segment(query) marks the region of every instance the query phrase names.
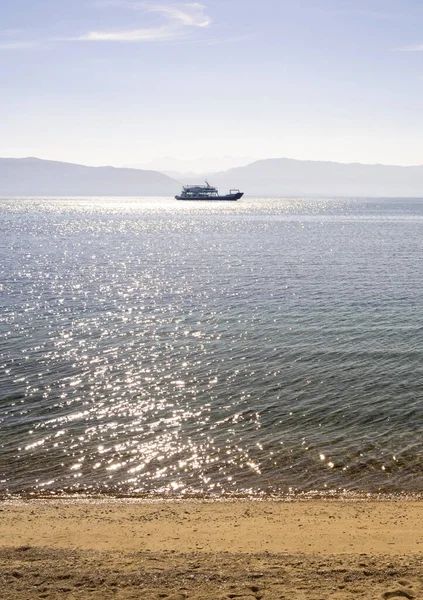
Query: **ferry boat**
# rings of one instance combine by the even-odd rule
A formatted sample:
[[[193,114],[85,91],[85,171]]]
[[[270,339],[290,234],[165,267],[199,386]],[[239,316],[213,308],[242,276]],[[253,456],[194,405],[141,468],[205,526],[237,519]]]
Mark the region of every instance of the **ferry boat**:
[[[217,188],[213,187],[206,180],[205,185],[196,185],[184,186],[180,195],[174,196],[178,200],[191,200],[210,201],[208,200],[217,201],[234,201],[238,200],[243,196],[243,192],[241,192],[237,189],[231,189],[228,195],[219,195]]]

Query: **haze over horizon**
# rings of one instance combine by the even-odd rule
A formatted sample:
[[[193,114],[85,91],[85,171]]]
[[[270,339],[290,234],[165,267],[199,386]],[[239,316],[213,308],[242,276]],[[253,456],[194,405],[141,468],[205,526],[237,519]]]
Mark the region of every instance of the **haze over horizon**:
[[[224,0],[189,2],[126,0],[23,0],[3,6],[0,36],[0,69],[3,85],[1,103],[2,125],[0,157],[32,157],[91,165],[143,165],[161,156],[193,161],[206,157],[288,157],[296,159],[400,165],[423,165],[421,142],[423,131],[422,96],[423,5],[415,0],[367,0],[304,0],[297,3],[275,0],[258,3]]]

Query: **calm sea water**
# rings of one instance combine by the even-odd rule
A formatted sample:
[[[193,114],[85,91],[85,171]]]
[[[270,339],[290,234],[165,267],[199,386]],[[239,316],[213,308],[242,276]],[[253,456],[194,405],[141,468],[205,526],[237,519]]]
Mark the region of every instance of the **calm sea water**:
[[[423,200],[334,200],[244,199],[237,203],[182,203],[167,199],[40,198],[26,199],[0,199],[0,493],[174,494],[281,494],[308,491],[417,492],[423,490]]]

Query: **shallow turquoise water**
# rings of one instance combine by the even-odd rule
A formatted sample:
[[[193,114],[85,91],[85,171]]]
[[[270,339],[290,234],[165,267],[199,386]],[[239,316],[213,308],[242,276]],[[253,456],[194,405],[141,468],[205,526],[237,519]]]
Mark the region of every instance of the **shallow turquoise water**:
[[[0,199],[0,492],[5,493],[41,493],[83,491],[89,494],[253,494],[310,491],[423,491],[423,251],[423,200],[334,200],[244,199],[237,203],[181,203],[168,199]]]

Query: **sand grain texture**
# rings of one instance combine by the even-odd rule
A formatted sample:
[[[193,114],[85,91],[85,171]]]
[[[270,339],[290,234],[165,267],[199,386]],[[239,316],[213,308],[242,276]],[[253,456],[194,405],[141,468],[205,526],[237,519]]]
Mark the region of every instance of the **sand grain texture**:
[[[153,503],[34,501],[2,504],[0,508],[0,599],[19,600],[36,598],[57,599],[147,599],[155,600],[212,599],[265,600],[376,598],[382,600],[423,598],[423,503],[399,501],[379,502],[184,502],[157,502]]]

